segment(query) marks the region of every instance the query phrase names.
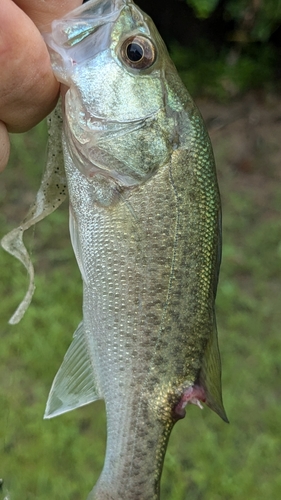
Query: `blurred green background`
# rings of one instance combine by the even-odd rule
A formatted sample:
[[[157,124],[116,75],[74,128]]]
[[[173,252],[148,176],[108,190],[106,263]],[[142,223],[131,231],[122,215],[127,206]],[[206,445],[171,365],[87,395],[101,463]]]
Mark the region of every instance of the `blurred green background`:
[[[186,84],[196,100],[206,121],[215,151],[223,209],[223,257],[217,301],[217,312],[223,368],[224,401],[230,421],[228,426],[208,409],[188,408],[186,418],[178,423],[173,431],[167,453],[162,482],[161,500],[248,500],[279,499],[281,489],[281,409],[280,405],[281,339],[280,335],[281,315],[280,301],[281,293],[281,152],[280,47],[279,43],[281,10],[281,1],[211,0],[165,1],[143,2],[138,3],[151,14],[165,38]],[[73,255],[68,235],[68,208],[66,204],[28,233],[26,240],[36,269],[36,290],[33,301],[21,323],[13,327],[8,325],[8,320],[22,298],[27,284],[27,277],[19,263],[0,250],[0,341],[0,476],[4,481],[0,499],[19,500],[84,500],[98,477],[103,463],[106,435],[103,403],[98,402],[50,421],[42,420],[49,389],[81,316],[81,280]],[[46,141],[46,124],[42,123],[28,133],[12,137],[12,151],[9,166],[1,176],[0,202],[1,237],[20,222],[35,195],[44,168]]]

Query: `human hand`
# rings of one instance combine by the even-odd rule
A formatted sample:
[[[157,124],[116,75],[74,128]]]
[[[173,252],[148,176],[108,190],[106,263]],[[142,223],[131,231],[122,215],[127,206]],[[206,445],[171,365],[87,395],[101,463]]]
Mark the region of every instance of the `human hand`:
[[[83,0],[0,0],[0,117],[0,172],[6,166],[9,156],[10,146],[8,132],[23,132],[33,127],[49,114],[55,105],[59,94],[59,84],[53,74],[47,49],[40,32],[47,31],[50,24],[53,20],[62,16],[81,4]]]

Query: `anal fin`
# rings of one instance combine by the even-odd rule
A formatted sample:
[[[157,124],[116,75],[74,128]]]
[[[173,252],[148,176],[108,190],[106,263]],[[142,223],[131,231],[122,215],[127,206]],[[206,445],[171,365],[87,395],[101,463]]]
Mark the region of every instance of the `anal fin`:
[[[93,368],[85,340],[85,336],[83,326],[81,322],[74,334],[73,340],[56,375],[51,388],[48,399],[44,416],[46,420],[80,407],[102,398],[98,390],[96,382]]]
[[[222,418],[225,422],[229,422],[224,408],[222,398],[221,375],[221,363],[219,349],[218,345],[216,324],[214,322],[213,330],[205,351],[198,382],[198,385],[203,388],[205,395],[205,404],[208,406]]]

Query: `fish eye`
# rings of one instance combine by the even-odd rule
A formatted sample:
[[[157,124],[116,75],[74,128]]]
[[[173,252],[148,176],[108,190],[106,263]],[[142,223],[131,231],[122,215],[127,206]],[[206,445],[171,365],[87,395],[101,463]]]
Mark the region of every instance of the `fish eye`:
[[[156,50],[154,45],[151,40],[143,36],[132,36],[127,39],[122,43],[120,51],[121,56],[126,65],[132,68],[137,69],[146,69],[150,67],[155,62],[156,58]]]

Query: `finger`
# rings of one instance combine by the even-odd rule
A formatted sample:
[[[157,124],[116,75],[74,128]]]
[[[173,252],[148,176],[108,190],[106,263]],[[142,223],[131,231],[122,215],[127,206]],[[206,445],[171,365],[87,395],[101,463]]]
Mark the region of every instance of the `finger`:
[[[82,0],[50,0],[46,1],[40,0],[18,0],[14,2],[10,0],[0,0],[0,65],[1,69],[0,90],[0,120],[5,122],[9,131],[20,132],[27,130],[43,119],[54,107],[58,98],[59,86],[52,72],[48,51],[42,38],[29,16],[34,19],[39,28],[50,23],[51,20],[82,4]]]
[[[41,31],[47,31],[50,24],[53,20],[61,17],[75,8],[82,4],[82,0],[47,0],[14,0],[17,5],[29,16]]]
[[[0,13],[0,65],[1,69],[0,88],[0,118],[7,126],[8,130],[17,132],[29,129],[41,120],[51,111],[55,104],[59,90],[59,85],[52,72],[48,51],[40,33],[29,17],[10,0],[1,0]]]
[[[4,123],[0,121],[0,171],[2,171],[6,166],[8,162],[10,151],[10,143],[9,136],[7,130],[7,129]]]

